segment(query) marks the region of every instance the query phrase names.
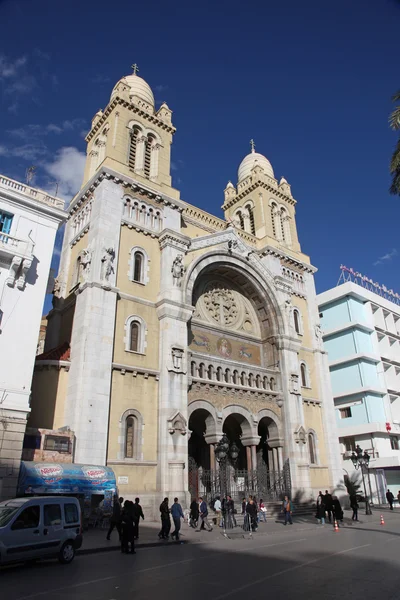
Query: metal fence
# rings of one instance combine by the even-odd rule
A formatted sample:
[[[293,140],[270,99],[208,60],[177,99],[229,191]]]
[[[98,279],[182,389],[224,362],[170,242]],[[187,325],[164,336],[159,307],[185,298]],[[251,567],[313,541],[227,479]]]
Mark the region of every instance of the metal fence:
[[[291,488],[291,481],[289,459],[285,462],[282,471],[270,471],[266,465],[261,465],[255,470],[237,470],[230,466],[221,466],[217,471],[206,470],[198,466],[191,458],[189,464],[189,488],[192,498],[201,496],[210,500],[218,495],[222,496],[229,493],[235,501],[252,495],[267,501],[281,501],[286,494],[290,496]]]

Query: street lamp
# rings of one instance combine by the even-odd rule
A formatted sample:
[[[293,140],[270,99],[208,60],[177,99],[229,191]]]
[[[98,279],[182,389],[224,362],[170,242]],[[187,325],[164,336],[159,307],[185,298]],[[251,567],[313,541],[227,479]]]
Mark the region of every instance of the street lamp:
[[[352,453],[351,458],[353,464],[356,469],[360,468],[361,470],[365,499],[366,503],[365,512],[366,515],[371,515],[372,513],[370,506],[369,500],[367,496],[365,481],[364,476],[364,466],[368,474],[368,469],[370,457],[367,451],[363,451],[359,445],[356,446],[356,451]]]
[[[219,464],[219,468],[221,485],[221,490],[223,497],[227,497],[227,478],[228,464],[229,458],[234,465],[239,455],[239,448],[234,441],[231,445],[225,432],[222,437],[215,447],[215,457]],[[228,527],[232,526],[230,516],[228,512],[223,515],[223,519],[224,533],[227,525],[227,516],[229,521]]]

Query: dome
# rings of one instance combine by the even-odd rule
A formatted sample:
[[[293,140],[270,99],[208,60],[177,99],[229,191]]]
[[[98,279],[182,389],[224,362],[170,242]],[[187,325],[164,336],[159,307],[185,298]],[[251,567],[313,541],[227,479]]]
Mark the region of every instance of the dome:
[[[152,91],[150,87],[144,79],[135,74],[131,74],[120,79],[113,89],[111,96],[113,98],[117,85],[121,82],[127,85],[130,89],[130,96],[137,96],[150,105],[154,108],[155,104],[154,96]]]
[[[256,165],[262,167],[265,173],[272,178],[274,178],[274,173],[271,164],[266,157],[259,153],[252,151],[242,161],[239,167],[238,172],[238,183],[250,175],[252,168]]]

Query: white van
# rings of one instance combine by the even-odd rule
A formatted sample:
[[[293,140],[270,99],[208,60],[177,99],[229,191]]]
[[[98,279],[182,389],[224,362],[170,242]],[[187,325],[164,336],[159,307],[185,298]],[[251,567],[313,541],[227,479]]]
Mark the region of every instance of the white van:
[[[6,501],[0,502],[0,565],[12,562],[17,562],[33,560],[41,558],[57,557],[61,563],[70,563],[75,555],[75,550],[80,548],[82,544],[82,533],[81,512],[78,500],[73,497],[54,497],[45,497],[18,498]]]

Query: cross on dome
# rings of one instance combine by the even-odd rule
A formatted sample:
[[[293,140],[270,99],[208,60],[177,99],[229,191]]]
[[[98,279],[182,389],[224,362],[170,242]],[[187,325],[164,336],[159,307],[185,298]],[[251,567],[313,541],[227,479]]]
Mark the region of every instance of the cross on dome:
[[[254,153],[255,153],[255,143],[253,139],[250,140],[251,152]]]
[[[139,68],[137,64],[135,62],[131,67],[133,70],[133,75],[135,75],[139,72]]]

